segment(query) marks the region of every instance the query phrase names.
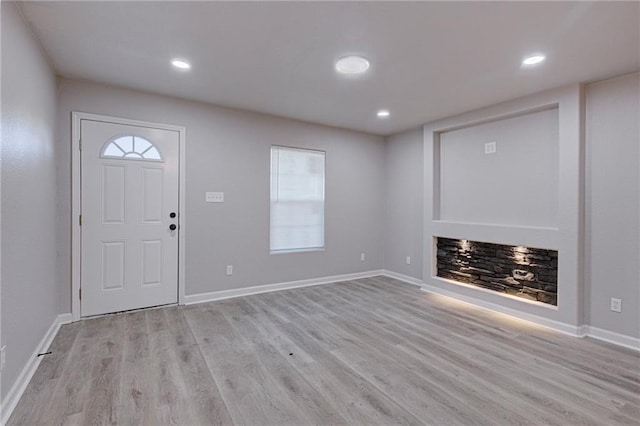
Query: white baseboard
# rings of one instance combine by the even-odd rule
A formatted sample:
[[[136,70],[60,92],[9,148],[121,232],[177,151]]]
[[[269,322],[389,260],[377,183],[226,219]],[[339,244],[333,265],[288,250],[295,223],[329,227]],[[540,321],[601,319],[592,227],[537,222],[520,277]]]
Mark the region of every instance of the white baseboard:
[[[423,282],[422,280],[417,278],[402,274],[388,270],[384,270],[383,269],[382,274],[388,277],[396,279],[410,284],[418,286],[422,286]]]
[[[576,337],[581,337],[581,327],[568,324],[524,312],[493,303],[447,290],[427,284],[422,284],[422,290],[428,292],[451,298],[468,304],[513,318],[514,318],[547,328]]]
[[[237,289],[224,290],[185,296],[185,304],[188,305],[213,301],[270,292],[290,289],[318,285],[378,276],[385,273],[381,270],[373,270],[364,272],[324,277],[295,281],[248,287]]]
[[[463,295],[437,287],[425,284],[419,279],[394,272],[393,271],[383,270],[383,275],[403,281],[412,284],[421,286],[422,290],[428,292],[451,298],[462,302],[513,318],[525,321],[557,331],[566,334],[582,338],[587,336],[596,339],[634,350],[640,351],[640,339],[602,329],[588,325],[576,326],[548,319],[538,316],[529,314],[471,297]]]
[[[1,405],[2,409],[0,415],[0,424],[3,425],[7,423],[12,413],[41,362],[42,358],[37,356],[40,353],[46,352],[56,335],[61,325],[72,322],[72,317],[71,313],[57,315],[53,322],[37,346],[26,364],[20,373],[17,379],[11,387]]]
[[[600,340],[617,345],[630,349],[637,351],[640,351],[640,339],[628,336],[591,326],[584,326],[586,329],[586,335],[592,338]]]
[[[589,326],[585,325],[581,325],[583,326],[578,327],[578,337],[582,337],[581,338],[588,336]]]

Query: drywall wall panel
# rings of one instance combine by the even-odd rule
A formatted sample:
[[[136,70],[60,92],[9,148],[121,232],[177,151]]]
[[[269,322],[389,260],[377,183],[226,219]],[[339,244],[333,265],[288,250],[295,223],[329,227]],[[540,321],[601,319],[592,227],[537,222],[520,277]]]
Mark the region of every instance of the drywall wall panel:
[[[181,230],[186,234],[186,294],[190,295],[260,285],[372,270],[382,268],[384,205],[384,138],[346,130],[316,125],[92,83],[63,79],[60,83],[60,157],[59,178],[63,183],[70,180],[70,122],[72,110],[184,126],[186,130],[186,195],[186,222]],[[281,145],[326,151],[326,170],[325,251],[271,255],[269,249],[269,186],[271,145]],[[70,232],[70,186],[65,186],[60,194],[62,201],[60,226]],[[205,203],[205,195],[207,191],[224,192],[224,203]],[[69,268],[69,241],[65,241],[60,262]],[[69,286],[61,288],[63,298],[70,299]],[[226,265],[233,265],[233,276],[226,275]],[[70,282],[67,269],[61,277],[62,282]],[[185,76],[176,73],[176,83]],[[360,254],[364,252],[366,261],[360,261]]]
[[[7,345],[6,365],[2,375],[1,397],[5,397],[58,313],[58,294],[56,278],[56,231],[58,223],[56,213],[57,198],[55,133],[56,123],[56,83],[55,78],[37,42],[23,22],[15,5],[9,2],[1,2],[2,103],[1,107],[2,165],[1,169],[2,203],[1,225],[2,229],[2,341],[0,345]]]
[[[385,162],[386,187],[385,194],[386,213],[384,227],[384,269],[418,279],[422,278],[422,220],[423,148],[423,128],[412,130],[391,136],[386,139]]]
[[[586,249],[586,277],[588,285],[587,301],[588,305],[588,324],[594,327],[640,339],[640,173],[640,73],[625,76],[592,84],[586,87]],[[622,313],[610,311],[610,298],[622,299]]]
[[[554,108],[440,133],[440,206],[439,219],[444,221],[521,226],[557,227],[558,199],[558,109]]]

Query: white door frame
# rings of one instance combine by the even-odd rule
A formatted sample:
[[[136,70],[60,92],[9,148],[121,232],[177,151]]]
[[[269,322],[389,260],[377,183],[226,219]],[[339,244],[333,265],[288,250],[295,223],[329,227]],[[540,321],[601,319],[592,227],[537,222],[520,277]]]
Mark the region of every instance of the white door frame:
[[[81,167],[80,154],[81,120],[87,120],[128,125],[174,131],[179,133],[179,169],[178,173],[179,181],[179,228],[178,251],[178,303],[182,305],[185,301],[185,212],[186,208],[185,197],[186,192],[185,169],[185,154],[186,128],[182,126],[171,125],[89,113],[72,111],[72,130],[71,134],[72,154],[72,184],[71,249],[71,291],[72,299],[71,306],[72,320],[77,321],[81,319],[80,289],[81,285],[81,228],[80,224],[81,204]]]

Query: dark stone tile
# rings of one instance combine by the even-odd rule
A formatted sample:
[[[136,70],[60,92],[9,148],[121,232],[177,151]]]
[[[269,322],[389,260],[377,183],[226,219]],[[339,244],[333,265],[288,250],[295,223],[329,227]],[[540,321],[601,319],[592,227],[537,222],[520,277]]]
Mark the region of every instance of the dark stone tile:
[[[437,276],[525,298],[555,305],[557,304],[557,268],[558,256],[557,251],[552,250],[470,241],[464,242],[460,240],[445,238],[437,238]]]

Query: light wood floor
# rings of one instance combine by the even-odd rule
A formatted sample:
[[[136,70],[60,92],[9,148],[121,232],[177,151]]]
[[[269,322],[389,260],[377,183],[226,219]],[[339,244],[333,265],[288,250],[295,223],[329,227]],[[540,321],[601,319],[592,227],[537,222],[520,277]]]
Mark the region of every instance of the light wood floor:
[[[640,424],[640,357],[637,353],[588,339],[572,338],[430,294],[388,278],[380,277],[271,293],[184,307],[172,307],[97,318],[63,326],[12,416],[9,425],[65,424],[176,425],[232,424],[243,425],[371,424],[506,425],[518,424],[589,425]]]

